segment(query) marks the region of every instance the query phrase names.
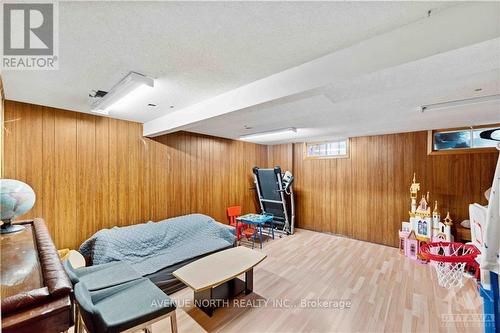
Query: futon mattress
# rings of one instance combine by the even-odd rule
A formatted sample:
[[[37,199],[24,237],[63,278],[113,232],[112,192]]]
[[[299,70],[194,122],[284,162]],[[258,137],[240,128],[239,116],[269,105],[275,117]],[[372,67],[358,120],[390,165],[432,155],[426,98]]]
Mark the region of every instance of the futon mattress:
[[[201,256],[232,246],[235,240],[234,232],[226,226],[203,214],[192,214],[155,222],[149,222],[131,226],[100,230],[80,246],[80,253],[91,258],[93,266],[114,261],[124,261],[129,263],[140,273],[144,276],[152,274],[163,269],[196,257]]]

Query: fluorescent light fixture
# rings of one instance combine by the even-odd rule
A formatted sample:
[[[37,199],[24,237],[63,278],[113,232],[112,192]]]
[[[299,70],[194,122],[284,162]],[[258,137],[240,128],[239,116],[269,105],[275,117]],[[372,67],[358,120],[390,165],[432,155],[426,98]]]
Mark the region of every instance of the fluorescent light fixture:
[[[270,140],[274,138],[280,138],[280,136],[284,136],[294,134],[297,132],[297,129],[293,127],[289,128],[288,128],[262,132],[246,135],[240,137],[240,140],[248,141],[264,139]]]
[[[122,107],[127,105],[150,88],[154,87],[154,79],[135,72],[131,72],[114,86],[111,89],[105,96],[95,101],[91,106],[91,111],[102,114],[109,114],[110,110],[122,108]]]
[[[491,95],[471,98],[461,100],[451,101],[444,102],[426,105],[421,106],[421,113],[429,111],[463,106],[484,103],[491,102],[500,100],[500,94]]]

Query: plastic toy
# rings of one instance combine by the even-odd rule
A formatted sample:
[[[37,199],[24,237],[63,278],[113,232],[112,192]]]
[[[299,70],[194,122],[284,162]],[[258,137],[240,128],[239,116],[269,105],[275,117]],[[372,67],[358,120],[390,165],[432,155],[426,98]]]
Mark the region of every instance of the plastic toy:
[[[420,190],[420,183],[416,183],[416,175],[414,174],[412,182],[410,186],[410,197],[411,201],[409,215],[409,222],[403,222],[399,234],[400,241],[399,242],[400,253],[408,257],[423,263],[429,262],[422,254],[420,250],[423,245],[428,244],[432,242],[445,241],[449,242],[453,241],[453,237],[451,233],[452,222],[449,211],[444,221],[441,221],[441,216],[438,207],[438,203],[436,200],[432,212],[429,204],[430,196],[429,192],[422,196],[417,206],[418,191]]]

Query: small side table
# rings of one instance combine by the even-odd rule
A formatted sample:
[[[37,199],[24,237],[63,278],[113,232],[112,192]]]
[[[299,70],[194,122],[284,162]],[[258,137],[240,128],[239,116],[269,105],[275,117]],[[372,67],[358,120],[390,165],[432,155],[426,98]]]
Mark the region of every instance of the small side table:
[[[258,227],[259,233],[260,248],[262,248],[262,228],[266,223],[270,223],[271,225],[272,237],[274,240],[274,226],[273,215],[267,214],[263,215],[259,214],[254,214],[250,213],[236,218],[236,229],[238,226],[238,222],[244,223],[249,225],[253,225],[257,227]],[[253,237],[255,238],[255,234]]]

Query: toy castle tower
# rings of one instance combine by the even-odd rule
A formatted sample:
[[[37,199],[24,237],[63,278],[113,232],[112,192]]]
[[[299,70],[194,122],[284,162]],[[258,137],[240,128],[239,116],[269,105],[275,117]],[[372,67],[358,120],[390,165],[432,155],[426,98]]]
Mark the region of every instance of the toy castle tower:
[[[424,237],[430,239],[432,235],[432,228],[433,228],[431,216],[431,209],[428,203],[429,197],[429,191],[425,197],[423,194],[418,206],[412,216],[410,214],[410,222],[412,226],[416,233],[417,237]]]
[[[416,199],[417,199],[418,192],[420,189],[420,184],[418,183],[416,183],[416,175],[414,172],[413,179],[412,183],[410,187],[410,188],[411,208],[409,213],[410,217],[414,217],[417,207]]]
[[[435,204],[432,215],[433,222],[436,223],[440,222],[440,214],[438,210],[438,203],[439,202],[435,201]]]
[[[434,210],[433,208],[432,217],[432,234],[435,235],[440,231],[439,223],[441,222],[440,214],[438,210],[438,203],[439,202],[435,201]]]
[[[416,259],[420,262],[426,263],[426,259],[420,255],[420,246],[431,241],[435,242],[440,241],[452,241],[451,228],[452,222],[448,212],[447,216],[443,224],[438,208],[438,202],[435,200],[434,208],[431,213],[431,208],[429,204],[430,200],[430,193],[423,194],[417,206],[418,191],[420,190],[420,184],[416,182],[416,175],[414,174],[412,182],[410,186],[410,194],[411,204],[409,214],[409,222],[402,222],[402,227],[399,233],[401,253],[411,258]],[[416,256],[414,250],[416,246]]]

